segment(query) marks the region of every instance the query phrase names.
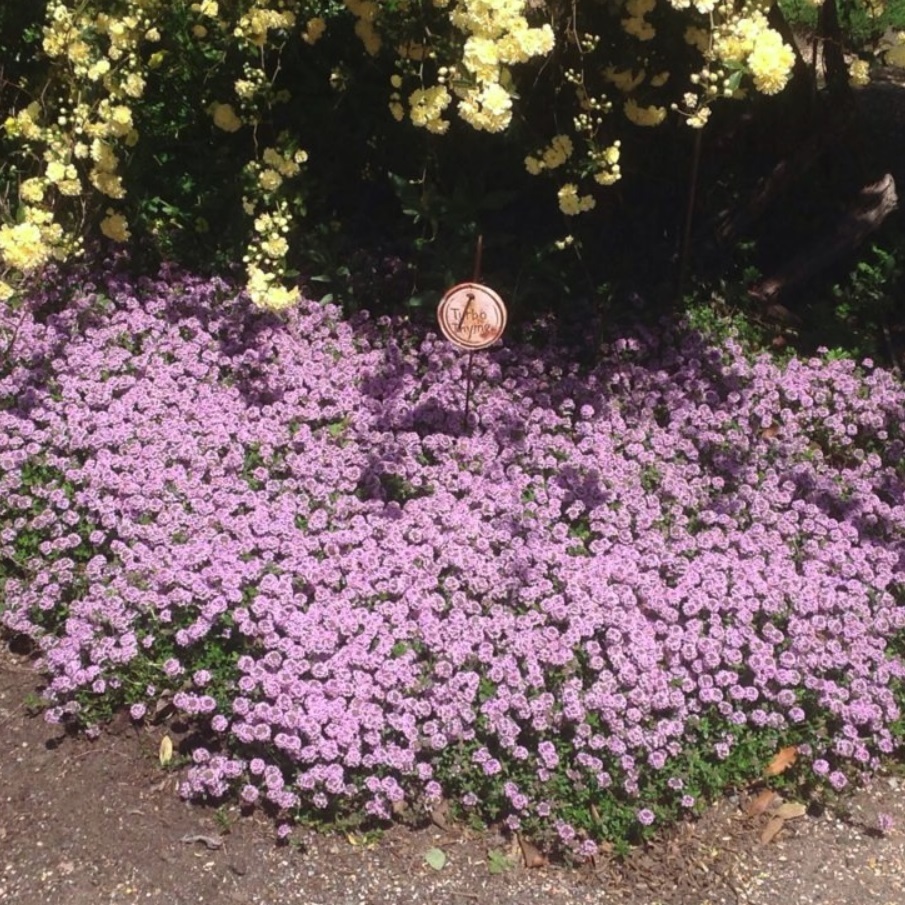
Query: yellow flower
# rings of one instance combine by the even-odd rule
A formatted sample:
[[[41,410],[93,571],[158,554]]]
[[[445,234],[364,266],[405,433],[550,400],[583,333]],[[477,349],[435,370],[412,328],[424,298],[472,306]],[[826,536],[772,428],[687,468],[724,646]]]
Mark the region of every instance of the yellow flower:
[[[107,216],[100,222],[100,228],[103,235],[112,240],[118,242],[126,242],[131,237],[126,218],[122,214],[116,213],[111,209],[107,208]]]
[[[125,136],[131,131],[133,126],[132,113],[128,107],[121,105],[116,105],[110,112],[108,122],[112,133],[119,136]]]
[[[66,178],[66,166],[61,162],[53,159],[47,166],[45,175],[51,183],[57,183]]]
[[[564,164],[573,152],[573,146],[570,138],[565,135],[557,135],[552,140],[549,146],[543,151],[542,158],[544,166],[548,169],[554,169]]]
[[[267,168],[262,171],[259,177],[259,183],[265,191],[275,191],[281,185],[283,180],[281,175],[274,169]]]
[[[225,103],[213,103],[210,109],[215,126],[220,129],[227,132],[234,132],[240,129],[243,125],[241,120],[237,115],[231,104]]]
[[[202,15],[211,18],[216,18],[219,13],[219,9],[217,0],[203,0],[198,6],[198,11]]]
[[[88,70],[87,75],[90,80],[95,81],[99,80],[110,71],[111,65],[109,59],[100,59],[91,66]]]
[[[616,70],[614,66],[609,66],[603,72],[604,78],[619,90],[626,93],[630,92],[644,80],[645,76],[645,69],[640,69],[636,75],[633,70],[629,69],[623,70]]]
[[[403,105],[397,100],[389,102],[389,109],[391,114],[396,121],[400,122],[403,120],[405,113]]]
[[[656,6],[656,0],[629,0],[626,4],[626,11],[633,17],[641,17],[654,10]]]
[[[566,183],[558,192],[558,202],[561,211],[568,216],[573,216],[592,209],[596,206],[596,202],[592,195],[579,196],[577,186],[572,183]]]
[[[123,188],[120,176],[107,172],[94,169],[90,175],[91,182],[101,193],[115,199],[119,199],[125,197],[125,189]]]
[[[112,147],[106,142],[96,137],[92,142],[90,150],[90,156],[95,163],[97,171],[112,172],[117,168],[118,161]]]
[[[633,99],[628,99],[624,105],[624,111],[627,118],[636,125],[644,127],[651,127],[656,126],[663,122],[666,116],[666,108],[654,105],[646,107],[642,107]]]
[[[617,167],[612,170],[602,170],[596,173],[594,177],[595,181],[602,185],[606,186],[614,184],[622,177],[618,167]]]
[[[525,167],[529,174],[534,175],[539,175],[544,168],[543,162],[532,156],[527,156],[524,161]]]
[[[265,254],[272,259],[277,260],[285,256],[288,251],[288,242],[282,235],[274,234],[260,245]]]
[[[382,41],[380,37],[369,20],[361,18],[356,21],[354,29],[356,34],[362,42],[367,53],[372,56],[376,56],[382,45]]]
[[[73,197],[80,195],[82,192],[82,186],[81,181],[77,178],[71,178],[60,181],[56,186],[59,192],[64,196]]]
[[[144,91],[145,85],[145,80],[140,74],[132,72],[128,75],[123,85],[123,89],[128,96],[135,98],[141,97]]]
[[[448,129],[449,123],[442,119],[442,114],[451,102],[451,96],[445,86],[441,85],[425,89],[417,89],[409,96],[410,116],[413,124],[438,134],[442,134]]]
[[[512,32],[512,36],[520,52],[516,54],[511,51],[506,55],[507,62],[524,62],[533,57],[549,54],[553,50],[555,43],[554,32],[548,23],[539,28],[515,28]]]
[[[77,40],[68,46],[68,56],[71,62],[77,65],[83,64],[89,58],[90,48],[83,40]]]
[[[14,295],[16,290],[10,285],[0,279],[0,301],[7,301]]]
[[[711,112],[709,107],[704,106],[692,113],[686,120],[686,124],[692,128],[703,128],[706,124],[710,116]]]
[[[793,49],[784,43],[780,34],[772,29],[768,29],[761,32],[754,41],[754,47],[747,60],[757,90],[768,95],[776,94],[784,88],[789,78],[795,59]]]
[[[254,265],[250,265],[248,269],[249,276],[246,288],[248,293],[254,304],[259,307],[273,311],[280,311],[290,307],[297,302],[300,294],[298,288],[294,287],[290,289],[275,283],[274,275],[263,271]]]
[[[849,67],[849,83],[854,87],[859,88],[864,87],[870,83],[869,64],[866,60],[854,59]]]
[[[315,17],[307,21],[305,30],[302,34],[302,40],[311,45],[317,42],[326,31],[326,23],[324,19],[320,17]]]
[[[276,170],[280,176],[290,178],[298,174],[300,169],[299,163],[304,161],[295,162],[297,161],[285,157],[272,147],[268,147],[263,152],[262,156],[264,163],[273,170]],[[264,174],[261,175],[261,184],[264,185]],[[268,177],[268,181],[272,181],[272,177]],[[280,184],[276,181],[275,186]]]
[[[708,31],[694,26],[688,26],[685,30],[684,35],[684,39],[686,43],[694,47],[702,53],[708,52],[710,44],[710,35]]]
[[[25,272],[35,269],[46,263],[50,256],[50,250],[44,241],[40,225],[27,221],[14,225],[5,224],[0,227],[0,259],[6,267]]]
[[[19,189],[20,198],[24,201],[35,203],[42,201],[44,197],[44,185],[42,180],[37,177],[33,177],[22,182]]]
[[[488,82],[495,81],[500,63],[496,42],[488,37],[472,35],[466,42],[463,52],[463,63],[468,69],[479,81]]]
[[[467,91],[461,101],[458,108],[460,116],[474,128],[494,133],[503,131],[510,124],[512,101],[510,94],[499,83],[491,83],[479,91],[471,90]]]
[[[625,32],[641,41],[648,41],[654,38],[656,34],[656,29],[646,20],[642,17],[634,17],[622,20],[622,25]]]

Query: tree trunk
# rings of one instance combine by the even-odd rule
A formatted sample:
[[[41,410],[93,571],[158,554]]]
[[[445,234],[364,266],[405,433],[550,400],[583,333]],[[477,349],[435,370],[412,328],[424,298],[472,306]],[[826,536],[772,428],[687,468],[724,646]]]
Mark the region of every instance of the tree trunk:
[[[762,280],[749,290],[750,295],[766,307],[776,304],[780,297],[808,282],[859,246],[867,236],[878,230],[886,218],[897,208],[898,202],[894,178],[887,173],[881,180],[862,188],[853,204],[838,223],[833,231],[822,235],[796,256],[776,274]]]

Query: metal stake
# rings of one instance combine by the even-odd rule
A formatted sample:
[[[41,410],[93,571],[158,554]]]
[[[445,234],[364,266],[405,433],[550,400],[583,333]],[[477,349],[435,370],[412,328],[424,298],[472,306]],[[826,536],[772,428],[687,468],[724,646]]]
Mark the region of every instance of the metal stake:
[[[466,392],[462,432],[468,433],[468,423],[472,391],[472,368],[474,355],[474,351],[469,351],[466,369]],[[473,272],[473,283],[479,283],[481,272],[483,245],[483,236],[479,235],[477,239]],[[466,305],[466,310],[463,314],[463,322],[467,309]]]

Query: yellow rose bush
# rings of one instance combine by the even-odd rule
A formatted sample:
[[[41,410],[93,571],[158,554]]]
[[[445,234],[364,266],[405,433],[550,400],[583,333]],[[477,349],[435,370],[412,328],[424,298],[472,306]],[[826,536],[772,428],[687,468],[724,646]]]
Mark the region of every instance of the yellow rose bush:
[[[34,45],[19,56],[21,79],[3,87],[6,115],[0,142],[12,165],[0,171],[5,191],[0,212],[0,278],[6,288],[55,260],[65,260],[105,243],[153,246],[162,257],[205,253],[212,265],[244,265],[249,293],[262,307],[286,308],[299,294],[293,284],[316,227],[304,218],[312,205],[325,224],[356,210],[355,193],[394,180],[419,185],[423,209],[452,183],[454,170],[480,160],[497,181],[516,171],[553,180],[549,209],[570,216],[606,209],[605,193],[633,164],[633,144],[671,122],[701,129],[717,102],[747,95],[778,95],[788,83],[795,60],[794,51],[769,22],[767,0],[630,0],[567,2],[560,0],[281,0],[117,0],[48,0],[25,31]],[[485,165],[503,147],[514,171]],[[883,51],[890,62],[903,56],[897,39]],[[856,85],[867,80],[866,63],[851,69]]]

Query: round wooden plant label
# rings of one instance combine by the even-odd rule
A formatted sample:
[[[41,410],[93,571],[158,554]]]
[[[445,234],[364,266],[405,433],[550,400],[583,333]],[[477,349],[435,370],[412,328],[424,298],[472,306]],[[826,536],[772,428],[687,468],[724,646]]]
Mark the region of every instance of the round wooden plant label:
[[[457,284],[447,291],[438,306],[438,320],[441,331],[448,340],[460,349],[471,351],[487,348],[502,336],[507,322],[507,310],[500,296],[490,288],[474,282]]]

